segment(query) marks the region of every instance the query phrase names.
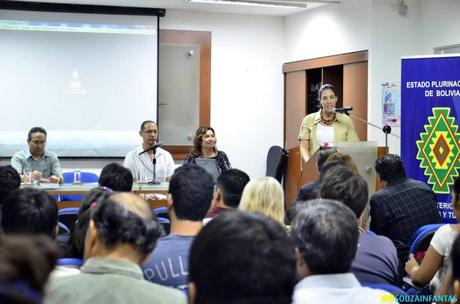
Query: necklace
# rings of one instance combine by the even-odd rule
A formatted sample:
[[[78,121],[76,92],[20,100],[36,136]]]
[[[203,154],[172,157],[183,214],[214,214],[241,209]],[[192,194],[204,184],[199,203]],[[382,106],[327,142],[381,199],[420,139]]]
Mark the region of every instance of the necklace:
[[[336,120],[336,116],[335,113],[331,119],[328,119],[324,118],[323,113],[321,110],[320,117],[320,122],[325,125],[332,125]]]

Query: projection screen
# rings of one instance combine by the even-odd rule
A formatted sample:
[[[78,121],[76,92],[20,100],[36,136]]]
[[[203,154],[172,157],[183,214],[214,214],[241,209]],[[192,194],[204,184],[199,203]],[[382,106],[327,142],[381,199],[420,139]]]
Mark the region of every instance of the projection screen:
[[[55,152],[61,157],[121,157],[140,143],[138,132],[142,120],[157,120],[158,56],[158,16],[144,16],[20,11],[16,10],[0,10],[0,120],[2,124],[0,131],[0,157],[8,157],[26,147],[27,132],[31,127],[40,126],[48,130],[47,149]]]

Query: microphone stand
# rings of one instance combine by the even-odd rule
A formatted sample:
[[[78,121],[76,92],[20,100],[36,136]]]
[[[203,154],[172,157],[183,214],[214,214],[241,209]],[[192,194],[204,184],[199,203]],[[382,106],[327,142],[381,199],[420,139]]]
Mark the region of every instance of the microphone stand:
[[[156,180],[156,151],[157,147],[154,147],[153,150],[153,156],[152,160],[153,168],[153,177],[152,181],[148,182],[148,184],[151,184],[156,185],[161,183],[157,181]]]
[[[400,139],[400,136],[391,133],[391,128],[389,125],[385,124],[381,130],[382,130],[385,135],[385,153],[387,154],[389,153],[388,140],[388,135],[391,135],[395,137]],[[344,111],[345,114],[354,119],[362,122],[375,128],[380,129],[381,127],[375,124],[363,119],[350,114],[349,111]]]

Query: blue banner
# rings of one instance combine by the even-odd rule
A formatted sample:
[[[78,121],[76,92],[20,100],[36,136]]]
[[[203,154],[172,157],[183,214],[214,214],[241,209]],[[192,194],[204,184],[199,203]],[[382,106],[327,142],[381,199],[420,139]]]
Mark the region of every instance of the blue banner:
[[[444,222],[456,223],[451,203],[451,193],[454,177],[459,176],[460,162],[460,133],[458,129],[458,119],[460,112],[460,57],[444,57],[416,58],[410,58],[402,59],[401,93],[401,156],[409,177],[425,182],[436,193],[439,211]]]

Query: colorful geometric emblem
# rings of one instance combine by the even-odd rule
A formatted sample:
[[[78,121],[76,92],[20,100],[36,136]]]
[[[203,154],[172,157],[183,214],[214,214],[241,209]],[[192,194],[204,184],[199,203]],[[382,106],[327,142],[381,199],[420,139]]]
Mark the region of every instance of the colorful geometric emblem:
[[[433,192],[441,194],[449,194],[449,186],[453,184],[453,178],[458,175],[458,170],[460,167],[459,155],[460,157],[460,134],[457,132],[458,126],[454,124],[455,118],[449,116],[450,112],[450,108],[439,107],[432,109],[434,115],[428,117],[429,124],[425,125],[425,133],[420,133],[421,139],[416,142],[418,147],[417,159],[421,160],[420,167],[425,169],[424,174],[429,177],[428,183],[432,185]]]

